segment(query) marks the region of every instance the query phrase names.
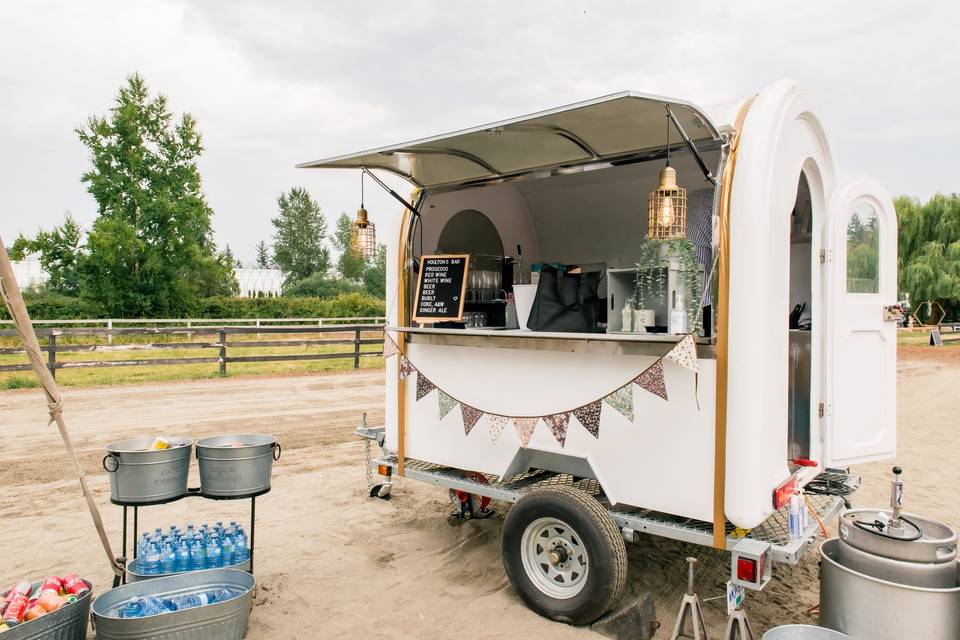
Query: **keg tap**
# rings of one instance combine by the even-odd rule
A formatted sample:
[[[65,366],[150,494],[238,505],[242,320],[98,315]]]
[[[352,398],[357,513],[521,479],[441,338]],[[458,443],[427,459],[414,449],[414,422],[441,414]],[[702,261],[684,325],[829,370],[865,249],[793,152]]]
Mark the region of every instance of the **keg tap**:
[[[903,484],[900,478],[902,471],[900,467],[894,466],[892,470],[894,475],[891,485],[891,503],[892,519],[888,527],[894,529],[900,529],[902,525],[901,515],[903,494]]]

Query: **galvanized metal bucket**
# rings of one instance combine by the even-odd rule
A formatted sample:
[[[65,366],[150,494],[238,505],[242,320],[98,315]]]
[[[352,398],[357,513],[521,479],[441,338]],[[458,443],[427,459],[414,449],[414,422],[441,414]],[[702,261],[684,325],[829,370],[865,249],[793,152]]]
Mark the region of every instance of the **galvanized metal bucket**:
[[[773,628],[768,631],[762,636],[762,640],[853,640],[850,636],[836,631],[815,626],[800,624],[794,624],[792,625],[784,625]]]
[[[76,602],[65,604],[56,610],[32,621],[12,627],[2,635],[3,640],[85,640],[87,631],[87,624],[91,603],[92,583],[84,580],[90,590],[78,598]],[[33,587],[34,591],[40,588],[42,582],[34,582]],[[5,592],[0,594],[0,598],[7,596]]]
[[[192,440],[181,438],[169,438],[170,448],[161,450],[149,450],[154,438],[140,437],[113,443],[107,446],[107,453],[102,462],[104,469],[110,473],[111,499],[114,503],[143,505],[162,502],[183,496],[187,493],[188,477]]]
[[[273,461],[280,459],[281,447],[274,436],[251,434],[238,434],[203,438],[196,442],[201,485],[201,491],[204,495],[218,497],[240,497],[257,495],[270,490]]]
[[[247,572],[234,569],[210,569],[123,585],[97,598],[93,605],[93,619],[96,638],[104,640],[241,640],[246,633],[256,582],[253,576]],[[229,588],[243,591],[242,595],[224,602],[141,618],[120,618],[116,613],[121,606],[133,597],[146,596],[166,598],[220,588]]]

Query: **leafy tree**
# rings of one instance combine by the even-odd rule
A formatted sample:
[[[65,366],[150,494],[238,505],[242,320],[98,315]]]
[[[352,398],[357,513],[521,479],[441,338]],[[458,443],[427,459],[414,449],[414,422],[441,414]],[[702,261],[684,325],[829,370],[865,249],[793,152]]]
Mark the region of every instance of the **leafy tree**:
[[[915,199],[901,197],[896,200],[899,232],[899,247],[900,289],[909,293],[912,305],[917,308],[923,302],[930,300],[939,302],[951,318],[960,315],[960,194],[947,195],[937,194],[924,204]]]
[[[341,213],[336,223],[336,227],[333,236],[333,242],[339,253],[337,264],[337,268],[342,278],[353,281],[358,281],[362,279],[367,262],[364,258],[353,253],[350,249],[350,231],[351,221],[347,213]]]
[[[363,273],[364,290],[369,295],[381,299],[385,299],[386,295],[386,246],[378,243],[376,255],[367,266]]]
[[[331,277],[324,273],[318,272],[308,277],[285,285],[283,291],[283,296],[300,297],[315,297],[323,299],[333,298],[341,294],[359,292],[363,287],[358,283],[337,277]]]
[[[292,283],[317,273],[325,274],[330,265],[329,249],[325,245],[327,225],[319,206],[302,187],[294,187],[287,193],[281,194],[278,198],[279,215],[271,220],[275,228],[273,250],[274,263],[285,273],[285,284]]]
[[[48,231],[40,230],[32,240],[20,235],[11,248],[11,256],[16,260],[22,260],[27,254],[38,253],[41,266],[49,275],[49,280],[46,286],[50,291],[74,297],[80,292],[80,277],[79,264],[86,251],[82,243],[83,230],[68,211],[63,224]]]
[[[75,132],[89,150],[93,167],[81,177],[97,203],[99,215],[88,236],[89,255],[81,261],[82,294],[102,304],[110,314],[149,316],[187,314],[202,294],[232,292],[235,284],[230,266],[217,253],[211,230],[212,211],[203,196],[197,160],[203,149],[196,121],[188,113],[175,120],[162,94],[151,98],[143,78],[134,73],[121,88],[108,116],[93,116]]]
[[[273,262],[270,253],[270,248],[265,241],[261,240],[255,247],[256,253],[256,264],[257,268],[264,269],[272,268]]]

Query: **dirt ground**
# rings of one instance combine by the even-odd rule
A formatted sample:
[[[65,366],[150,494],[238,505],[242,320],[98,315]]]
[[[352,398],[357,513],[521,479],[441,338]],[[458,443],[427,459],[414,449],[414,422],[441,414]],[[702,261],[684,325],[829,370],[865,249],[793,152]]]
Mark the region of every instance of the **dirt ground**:
[[[382,370],[357,373],[67,390],[65,415],[118,554],[122,511],[109,503],[109,479],[100,466],[106,443],[142,434],[201,436],[234,432],[274,433],[283,444],[283,456],[275,466],[272,492],[257,500],[256,575],[260,585],[247,638],[362,638],[387,633],[393,638],[598,638],[593,632],[547,621],[526,609],[505,579],[498,549],[505,504],[492,519],[453,524],[446,517],[450,507],[444,491],[415,482],[398,482],[390,502],[367,498],[361,446],[351,434],[365,410],[371,424],[383,423]],[[109,589],[111,575],[55,428],[46,426],[45,406],[37,390],[0,392],[0,523],[0,583],[73,570],[95,581],[95,593]],[[960,409],[960,359],[924,357],[929,351],[901,353],[899,380],[899,465],[904,466],[908,509],[959,526],[960,436],[954,419]],[[699,547],[646,537],[630,546],[629,598],[647,589],[656,594],[658,616],[664,627],[656,637],[669,637],[684,584],[684,556],[694,554],[702,559],[698,590],[702,599],[723,595],[726,559]],[[776,569],[774,583],[759,595],[748,595],[747,608],[756,632],[786,622],[816,622],[806,611],[818,602],[816,555],[813,551],[797,567]],[[141,510],[141,527],[248,519],[248,503],[189,500]],[[856,505],[886,505],[891,461],[860,466],[864,487],[853,497]],[[704,603],[711,634],[722,638],[725,611],[722,598]]]

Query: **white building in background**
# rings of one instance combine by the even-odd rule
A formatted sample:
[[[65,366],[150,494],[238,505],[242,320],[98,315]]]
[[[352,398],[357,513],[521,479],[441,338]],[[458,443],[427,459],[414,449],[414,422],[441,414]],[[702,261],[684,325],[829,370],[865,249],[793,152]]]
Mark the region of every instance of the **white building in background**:
[[[49,274],[44,271],[39,260],[28,258],[25,260],[11,262],[14,275],[18,284],[21,289],[26,289],[31,288],[38,289],[44,286],[49,280]]]
[[[284,279],[282,271],[278,269],[235,268],[234,272],[239,286],[239,296],[244,297],[256,297],[258,294],[280,296]]]

